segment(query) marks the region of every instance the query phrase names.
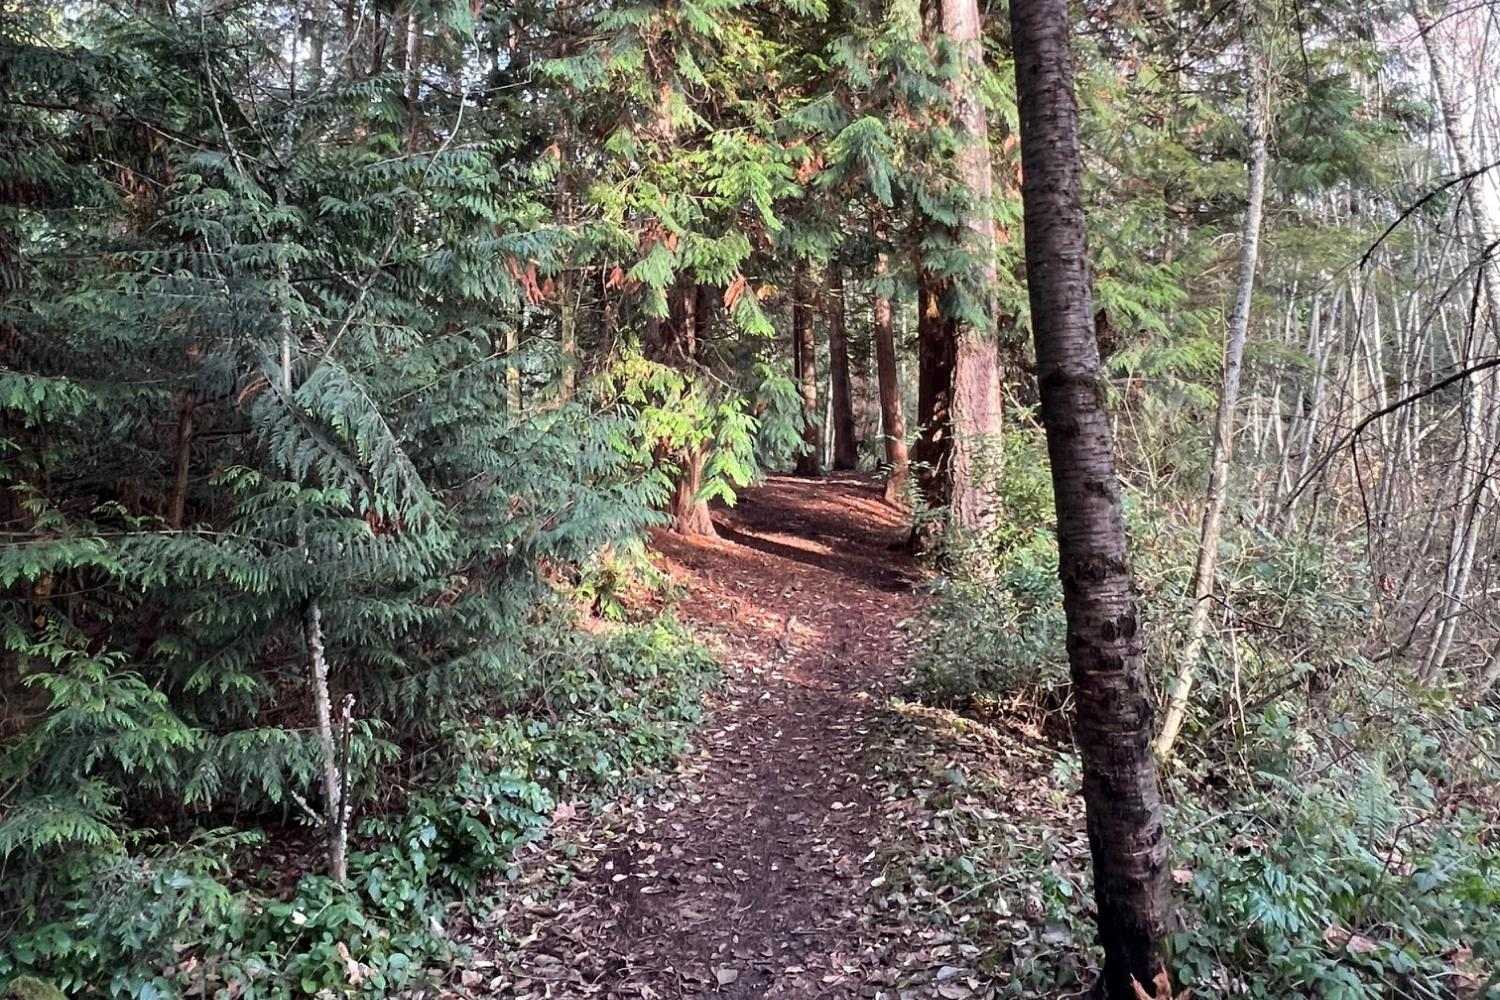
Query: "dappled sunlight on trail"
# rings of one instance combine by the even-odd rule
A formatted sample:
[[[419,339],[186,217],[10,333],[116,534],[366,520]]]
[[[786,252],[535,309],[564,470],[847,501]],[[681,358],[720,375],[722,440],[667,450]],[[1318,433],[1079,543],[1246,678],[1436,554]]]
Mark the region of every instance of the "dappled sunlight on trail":
[[[879,485],[849,476],[830,480],[775,479],[745,493],[736,509],[716,512],[717,540],[661,534],[654,540],[664,568],[686,592],[678,612],[723,658],[727,678],[680,772],[650,794],[578,820],[560,836],[577,855],[565,862],[544,850],[532,865],[569,866],[576,881],[555,897],[512,908],[500,921],[522,944],[506,960],[502,994],[529,997],[680,997],[705,993],[733,997],[873,996],[878,984],[891,980],[863,897],[879,874],[871,868],[882,846],[881,812],[868,772],[867,738],[909,652],[903,624],[918,607],[921,572],[898,548],[907,528],[901,514],[881,502]]]

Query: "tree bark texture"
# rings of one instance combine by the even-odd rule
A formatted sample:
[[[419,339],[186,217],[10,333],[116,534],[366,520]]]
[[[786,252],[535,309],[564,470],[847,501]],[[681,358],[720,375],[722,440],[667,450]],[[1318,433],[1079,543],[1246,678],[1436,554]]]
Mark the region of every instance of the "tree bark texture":
[[[799,264],[794,277],[792,293],[792,331],[794,372],[800,392],[804,422],[803,436],[806,450],[798,458],[795,471],[800,475],[815,476],[821,473],[822,435],[818,410],[816,351],[815,334],[813,330],[809,283],[806,274],[805,265]]]
[[[167,525],[174,530],[182,530],[186,519],[186,507],[190,481],[192,448],[194,436],[194,422],[197,398],[192,389],[184,389],[180,397],[174,444],[174,470],[172,487],[169,493],[166,515]]]
[[[905,504],[909,467],[905,422],[900,386],[891,301],[882,283],[888,279],[888,259],[882,253],[877,260],[877,287],[873,305],[873,335],[875,349],[884,452],[889,468],[884,493],[885,500],[894,505]]]
[[[1099,932],[1105,955],[1103,986],[1110,1000],[1134,1000],[1136,983],[1149,997],[1161,966],[1168,905],[1165,879],[1166,841],[1155,756],[1151,753],[1152,711],[1144,669],[1144,645],[1129,567],[1111,430],[1100,371],[1081,195],[1082,166],[1069,39],[1070,19],[1066,0],[1030,0],[1010,5],[1022,147],[1025,251],[1042,408],[1052,469],[1069,660],[1076,704],[1075,737],[1083,764],[1083,790],[1094,875]]]
[[[704,446],[687,449],[679,457],[681,469],[675,485],[671,506],[672,527],[677,534],[717,537],[717,532],[713,525],[707,502],[699,498],[703,480],[703,474],[709,455],[709,448]]]
[[[842,269],[836,264],[830,264],[827,283],[828,303],[828,320],[833,447],[832,467],[837,470],[852,470],[858,465],[858,446],[851,386],[849,350],[845,311],[845,290]]]
[[[698,352],[700,329],[700,285],[681,279],[669,292],[669,314],[665,322],[659,324],[655,347],[656,361],[676,367],[691,379]],[[669,510],[673,530],[679,534],[716,537],[707,501],[700,497],[703,475],[711,450],[707,443],[695,446],[678,448],[668,457],[679,467]]]
[[[918,434],[911,451],[911,460],[915,465],[916,482],[923,501],[928,507],[947,507],[950,498],[951,406],[955,359],[952,323],[941,313],[940,290],[934,276],[921,268],[918,261]]]
[[[987,457],[993,452],[1001,427],[1000,371],[996,337],[996,231],[993,217],[991,159],[987,113],[982,99],[983,47],[978,0],[941,0],[941,26],[961,69],[948,83],[953,118],[964,134],[957,158],[958,178],[969,196],[963,238],[976,263],[969,277],[982,304],[980,324],[961,321],[953,324],[954,350],[953,384],[950,397],[952,436],[948,489],[951,522],[965,531],[983,531],[994,516],[993,481],[998,471]]]

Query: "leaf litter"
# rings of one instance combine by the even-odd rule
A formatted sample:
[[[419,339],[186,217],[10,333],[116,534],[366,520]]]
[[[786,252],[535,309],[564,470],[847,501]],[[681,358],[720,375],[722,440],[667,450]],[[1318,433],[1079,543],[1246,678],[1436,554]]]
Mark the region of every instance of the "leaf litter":
[[[845,998],[977,1000],[1009,993],[944,890],[927,883],[916,862],[950,850],[953,825],[940,820],[947,772],[975,766],[952,755],[994,752],[983,740],[896,698],[914,642],[905,625],[921,610],[924,572],[899,550],[906,531],[904,516],[881,501],[879,484],[856,477],[816,480],[777,477],[743,493],[738,507],[714,514],[721,538],[701,541],[662,533],[653,542],[663,567],[685,594],[676,612],[721,656],[726,683],[709,697],[707,720],[675,771],[627,797],[590,810],[580,802],[559,807],[549,839],[527,846],[495,909],[470,933],[474,959],[448,985],[452,995],[539,998]],[[1018,738],[1000,764],[1017,765],[1045,801],[1053,794],[1036,773],[1053,754]],[[1001,820],[985,801],[973,818]],[[1040,913],[1011,918],[1026,925]]]

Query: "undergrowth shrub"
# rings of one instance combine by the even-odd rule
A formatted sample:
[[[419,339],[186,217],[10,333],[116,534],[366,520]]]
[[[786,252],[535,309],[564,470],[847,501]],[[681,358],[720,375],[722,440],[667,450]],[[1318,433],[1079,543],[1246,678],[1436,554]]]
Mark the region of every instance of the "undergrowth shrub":
[[[537,669],[499,717],[452,721],[438,733],[399,808],[358,823],[346,887],[302,870],[314,865],[299,837],[277,829],[204,829],[177,843],[143,829],[126,842],[52,854],[50,873],[22,886],[10,933],[0,943],[0,981],[31,974],[76,995],[147,998],[213,994],[224,989],[241,998],[321,994],[382,996],[420,984],[455,958],[450,928],[457,907],[480,905],[490,882],[509,870],[516,848],[544,832],[559,802],[602,795],[680,752],[715,664],[670,618],[589,635],[569,627],[553,633],[556,669]]]
[[[983,567],[986,576],[960,572],[943,576],[934,586],[936,599],[927,610],[928,629],[915,664],[915,686],[930,700],[947,706],[1007,698],[1024,692],[1058,690],[1065,683],[1067,666],[1062,650],[1064,621],[1061,610],[1061,588],[1056,574],[1057,546],[1051,524],[1052,496],[1044,440],[1036,428],[1017,428],[1003,438],[1002,463],[992,482],[997,507],[993,531],[986,537],[954,539],[950,543],[963,549],[952,558],[953,567]]]
[[[1294,780],[1261,781],[1262,797],[1246,796],[1228,816],[1185,795],[1174,808],[1174,874],[1186,918],[1170,942],[1175,979],[1201,997],[1236,995],[1267,998],[1300,995],[1339,998],[1493,996],[1500,983],[1500,853],[1493,841],[1493,821],[1466,805],[1442,804],[1425,771],[1389,772],[1385,758],[1379,754]]]
[[[1392,750],[1352,756],[1337,738],[1296,752],[1291,775],[1228,774],[1218,792],[1175,776],[1169,783],[1170,874],[1177,914],[1169,936],[1169,966],[1178,991],[1197,1000],[1228,997],[1287,998],[1490,1000],[1500,992],[1500,852],[1496,843],[1493,713],[1460,721],[1486,732],[1480,744],[1444,755],[1433,739],[1408,727],[1383,739]],[[1078,994],[1094,976],[1097,955],[1088,847],[1078,795],[1079,759],[1062,745],[1047,750],[1039,733],[1013,716],[981,722],[948,710],[897,704],[893,730],[881,741],[897,751],[883,762],[888,795],[911,801],[907,815],[922,824],[884,853],[885,899],[900,902],[902,922],[932,925],[933,933],[957,938],[979,956],[999,995],[1039,999]]]
[[[1451,998],[1500,996],[1500,768],[1493,707],[1465,705],[1452,693],[1424,688],[1400,664],[1373,662],[1365,652],[1374,627],[1362,553],[1337,539],[1274,535],[1231,516],[1222,540],[1219,586],[1187,724],[1166,774],[1173,884],[1181,919],[1170,940],[1173,979],[1193,997]],[[1050,996],[1086,980],[1092,934],[1087,851],[1078,825],[1077,764],[1060,725],[1036,727],[1038,720],[1064,722],[1069,685],[1055,537],[1040,433],[1013,433],[996,484],[1002,514],[991,537],[969,541],[990,560],[983,573],[939,582],[915,663],[913,688],[926,703],[967,712],[999,731],[1024,727],[1028,740],[1054,736],[1057,765],[1046,776],[1055,798],[1014,808],[1012,822],[985,824],[1014,802],[1013,773],[937,794],[941,846],[919,853],[909,869],[942,904],[933,917],[969,935],[989,920],[983,947],[1006,957],[1010,996]],[[1160,495],[1128,492],[1126,511],[1147,634],[1147,666],[1163,690],[1180,653],[1197,532]],[[942,788],[946,769],[928,782]]]
[[[635,546],[671,494],[673,470],[654,449],[663,438],[716,448],[704,486],[725,499],[789,440],[787,380],[763,365],[725,392],[631,354],[628,335],[612,342],[565,392],[558,377],[572,361],[545,347],[556,274],[581,265],[593,236],[547,222],[552,201],[476,114],[455,114],[441,141],[420,142],[384,73],[337,74],[280,88],[249,117],[231,109],[288,63],[280,7],[256,2],[215,11],[81,4],[64,16],[32,4],[4,24],[4,176],[0,420],[0,982],[34,973],[79,994],[147,997],[234,984],[245,995],[399,989],[442,950],[445,906],[501,871],[565,797],[598,793],[674,751],[708,665],[672,626],[580,623],[572,609],[623,620]],[[346,814],[353,832],[346,888],[307,873],[337,866],[320,844]],[[470,52],[474,17],[428,23],[428,54]],[[652,304],[691,262],[662,246],[639,278]],[[737,328],[772,332],[752,294],[733,310]],[[139,120],[69,109],[135,106]],[[698,269],[738,267],[698,248]],[[647,322],[633,310],[617,317],[621,335]]]

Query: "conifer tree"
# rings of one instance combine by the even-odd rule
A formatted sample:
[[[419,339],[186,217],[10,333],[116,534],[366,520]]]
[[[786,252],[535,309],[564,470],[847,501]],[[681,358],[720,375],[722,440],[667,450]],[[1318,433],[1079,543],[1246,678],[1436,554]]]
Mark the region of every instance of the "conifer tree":
[[[859,464],[853,401],[851,391],[850,356],[845,310],[845,293],[842,265],[835,260],[829,264],[826,294],[828,303],[827,313],[830,366],[829,391],[831,397],[833,469],[852,470]]]
[[[944,335],[953,338],[949,431],[952,439],[946,489],[952,525],[967,532],[984,532],[994,516],[990,479],[996,471],[985,457],[986,450],[993,451],[1001,428],[995,233],[992,202],[992,170],[987,110],[982,95],[984,64],[981,21],[977,0],[941,0],[942,42],[950,47],[955,70],[948,85],[952,117],[961,130],[955,166],[956,180],[966,196],[958,242],[974,259],[956,281],[955,305],[949,306],[951,323],[941,327]]]

